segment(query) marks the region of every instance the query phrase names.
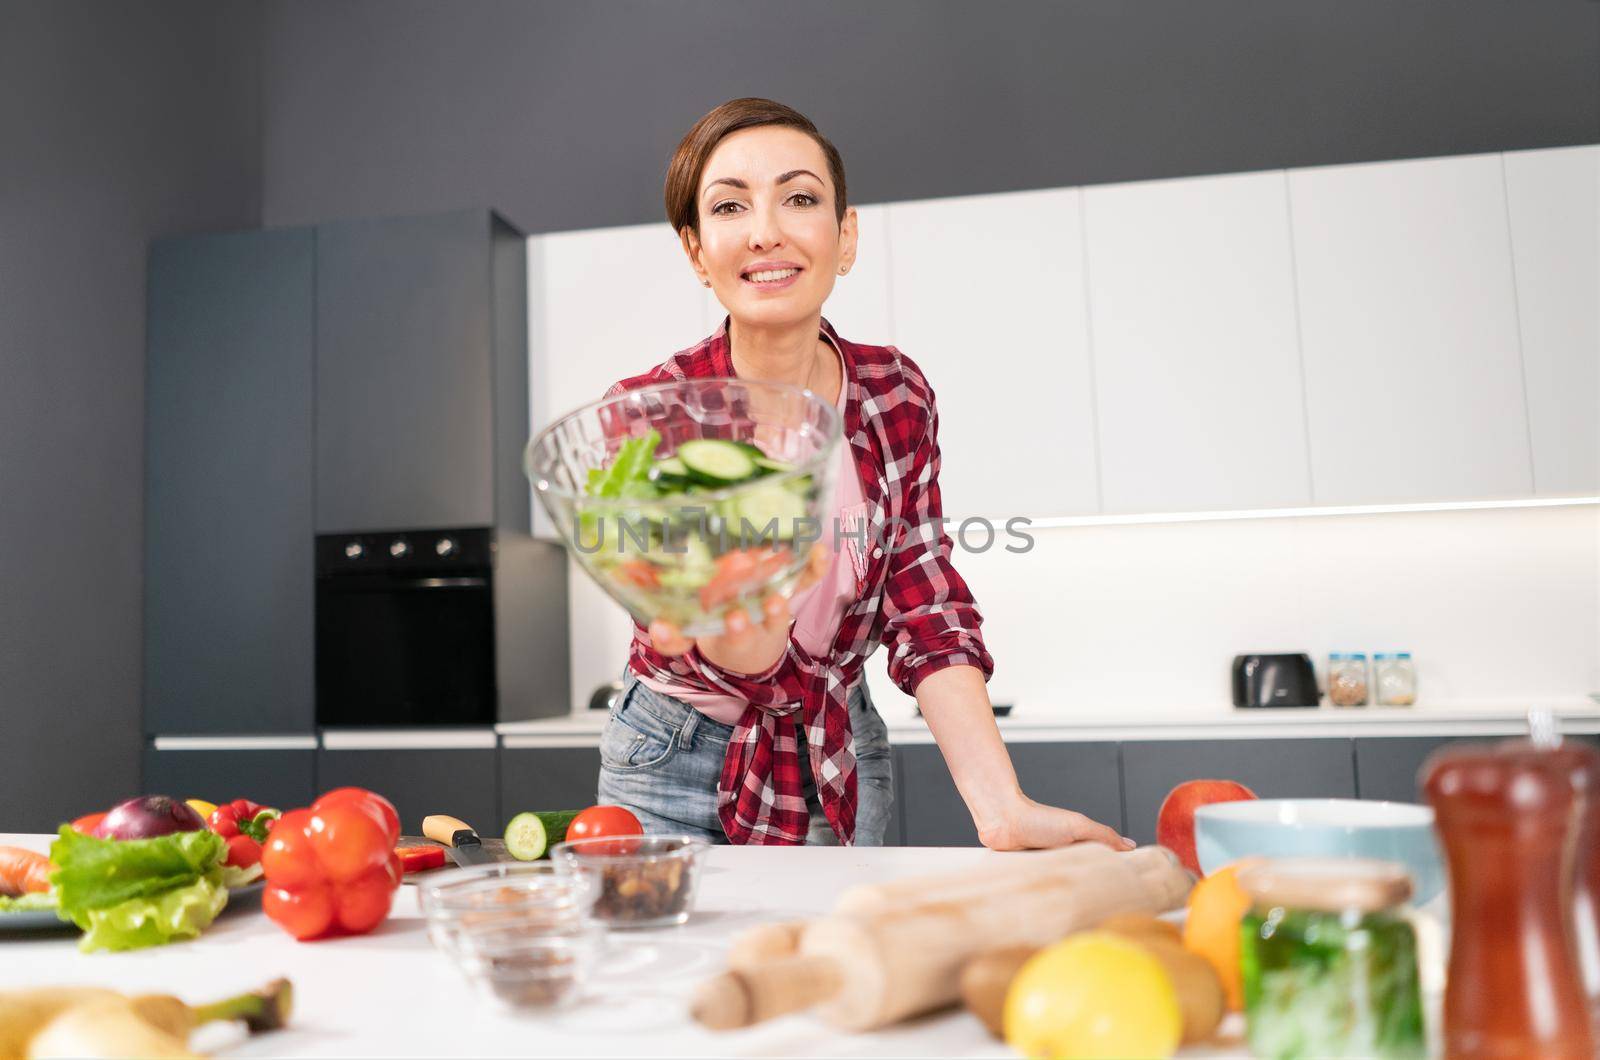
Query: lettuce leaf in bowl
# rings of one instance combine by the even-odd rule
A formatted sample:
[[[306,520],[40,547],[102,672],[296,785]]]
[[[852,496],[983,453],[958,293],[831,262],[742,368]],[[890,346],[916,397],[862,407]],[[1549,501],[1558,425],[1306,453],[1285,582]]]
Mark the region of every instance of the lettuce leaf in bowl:
[[[52,891],[34,892],[13,897],[0,895],[0,913],[54,910],[57,906],[57,895]]]
[[[85,932],[80,949],[129,949],[197,936],[226,905],[227,892],[222,883],[221,863],[226,851],[224,839],[208,830],[175,833],[150,839],[122,840],[94,838],[63,825],[51,849],[50,858],[57,867],[51,878],[61,917],[72,921]]]

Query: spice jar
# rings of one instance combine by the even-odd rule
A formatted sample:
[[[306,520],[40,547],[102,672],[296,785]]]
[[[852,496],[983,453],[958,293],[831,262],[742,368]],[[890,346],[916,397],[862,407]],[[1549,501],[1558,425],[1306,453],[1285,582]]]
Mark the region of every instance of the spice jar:
[[[1423,766],[1424,790],[1436,813],[1436,827],[1446,854],[1451,885],[1452,940],[1444,1007],[1444,1051],[1455,1060],[1537,1056],[1545,1060],[1592,1059],[1594,1043],[1573,928],[1574,856],[1586,793],[1567,757],[1532,743],[1497,747],[1459,743],[1437,752]]]
[[[1394,653],[1379,653],[1374,656],[1376,673],[1377,704],[1385,706],[1409,706],[1415,704],[1417,684],[1415,671],[1409,652]]]
[[[1328,694],[1331,705],[1342,707],[1361,706],[1366,704],[1368,699],[1368,679],[1366,655],[1362,653],[1330,653],[1328,667]]]
[[[1412,893],[1411,879],[1400,865],[1365,859],[1286,858],[1257,863],[1241,870],[1237,879],[1253,903],[1242,924],[1241,964],[1249,1047],[1253,1056],[1285,1059],[1306,1057],[1423,1058],[1426,1048],[1415,934],[1402,909]]]

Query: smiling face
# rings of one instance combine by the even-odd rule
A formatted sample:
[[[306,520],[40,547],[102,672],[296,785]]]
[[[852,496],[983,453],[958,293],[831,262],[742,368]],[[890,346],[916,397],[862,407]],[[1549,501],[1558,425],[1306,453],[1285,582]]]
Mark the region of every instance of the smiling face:
[[[767,327],[801,324],[819,312],[839,275],[853,264],[856,250],[856,213],[849,208],[842,222],[836,219],[835,198],[825,155],[817,142],[801,130],[780,126],[764,126],[735,131],[720,142],[705,163],[698,189],[699,233],[687,228],[681,235],[690,262],[702,282],[707,282],[735,321]]]

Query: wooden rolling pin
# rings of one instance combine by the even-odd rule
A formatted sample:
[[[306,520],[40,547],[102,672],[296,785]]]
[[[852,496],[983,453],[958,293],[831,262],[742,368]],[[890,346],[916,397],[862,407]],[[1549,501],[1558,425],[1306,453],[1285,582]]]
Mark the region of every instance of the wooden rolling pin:
[[[1048,856],[1026,855],[966,872],[864,888],[840,899],[849,909],[806,924],[796,954],[731,970],[701,984],[690,1008],[695,1020],[714,1030],[743,1027],[816,1006],[822,1019],[844,1030],[868,1030],[955,1003],[960,997],[960,975],[966,961],[1008,944],[1043,946],[1119,913],[1160,913],[1180,905],[1193,880],[1168,851],[1153,847],[1122,854],[1061,851]]]

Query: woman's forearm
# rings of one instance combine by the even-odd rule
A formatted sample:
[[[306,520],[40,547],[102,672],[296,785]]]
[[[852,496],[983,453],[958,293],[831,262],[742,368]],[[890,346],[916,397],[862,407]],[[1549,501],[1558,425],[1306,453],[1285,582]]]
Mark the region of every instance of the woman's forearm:
[[[922,713],[942,753],[952,777],[973,818],[980,835],[1000,825],[1022,800],[1022,792],[1011,760],[994,720],[992,707],[981,671],[974,666],[960,665],[945,668],[927,677],[916,688],[916,698]]]

